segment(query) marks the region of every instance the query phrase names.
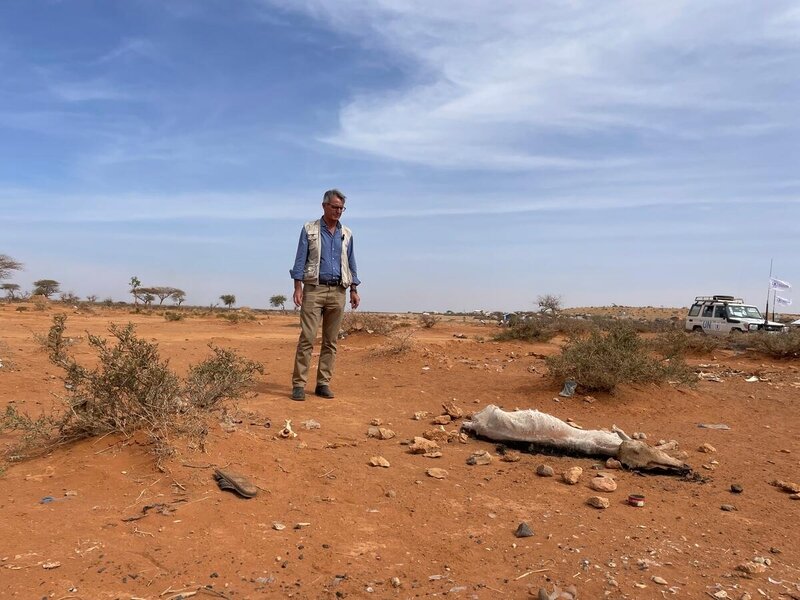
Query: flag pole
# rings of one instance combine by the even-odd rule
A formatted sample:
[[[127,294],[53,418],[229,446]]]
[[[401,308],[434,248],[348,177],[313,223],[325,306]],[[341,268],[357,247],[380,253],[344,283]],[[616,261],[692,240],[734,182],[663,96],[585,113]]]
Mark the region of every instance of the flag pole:
[[[776,295],[776,290],[773,289],[773,300],[772,317],[772,321],[775,321],[775,315]]]
[[[773,266],[773,260],[771,257],[770,264],[770,269],[769,276],[768,289],[766,301],[766,306],[764,323],[765,329],[768,321],[769,311],[769,298],[771,287],[771,282]]]

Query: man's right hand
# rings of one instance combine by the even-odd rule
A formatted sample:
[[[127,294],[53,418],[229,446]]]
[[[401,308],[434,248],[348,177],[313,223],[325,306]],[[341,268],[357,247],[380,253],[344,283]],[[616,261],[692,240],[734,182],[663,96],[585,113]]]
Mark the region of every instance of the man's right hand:
[[[299,307],[302,305],[303,297],[303,290],[301,286],[295,288],[293,295],[293,301],[295,306]]]

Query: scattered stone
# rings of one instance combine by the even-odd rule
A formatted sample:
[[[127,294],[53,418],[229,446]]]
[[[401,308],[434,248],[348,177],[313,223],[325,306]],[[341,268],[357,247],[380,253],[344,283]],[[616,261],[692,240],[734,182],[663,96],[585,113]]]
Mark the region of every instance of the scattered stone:
[[[441,427],[426,430],[423,434],[423,438],[437,442],[447,442],[449,438],[449,433]]]
[[[606,475],[598,475],[593,477],[589,483],[590,486],[593,490],[603,492],[614,492],[617,488],[617,483],[610,477]]]
[[[396,496],[397,495],[395,490],[391,489],[389,490],[387,490],[384,495],[389,498],[395,498]]]
[[[541,464],[536,467],[536,475],[543,477],[551,477],[555,474],[553,468],[545,464]]]
[[[729,597],[726,591],[724,590],[719,590],[713,594],[713,597],[716,598],[723,600],[724,599],[728,599]]]
[[[285,525],[279,522],[273,522],[272,527],[273,529],[277,531],[281,531],[285,529],[286,527]]]
[[[461,333],[454,333],[453,336],[454,338],[461,339],[467,339],[467,337],[465,334]]]
[[[500,460],[504,462],[519,462],[521,459],[521,455],[518,451],[506,449],[502,455]]]
[[[309,419],[301,423],[301,425],[305,428],[303,429],[309,430],[320,429],[321,427],[320,423],[313,419]]]
[[[800,486],[796,483],[790,482],[786,482],[779,480],[772,480],[771,485],[779,488],[788,493],[795,494],[800,493]]]
[[[42,567],[47,570],[50,570],[58,568],[61,566],[61,563],[57,561],[49,561],[51,562],[46,562],[42,564]]]
[[[714,453],[717,451],[715,447],[708,443],[703,443],[698,449],[699,452],[706,453]]]
[[[607,509],[610,505],[610,501],[606,498],[599,496],[593,496],[589,498],[586,503],[595,508],[602,509]]]
[[[722,504],[720,507],[721,510],[727,512],[732,512],[737,510],[737,509],[734,505],[728,504]]]
[[[651,579],[653,582],[659,585],[668,585],[668,582],[664,579],[658,576],[652,576]]]
[[[526,522],[521,522],[516,530],[514,534],[516,538],[521,538],[530,537],[534,535],[534,533]]]
[[[370,423],[373,426],[380,426],[383,424],[382,419],[378,418],[373,418]]]
[[[466,461],[468,465],[489,465],[492,461],[492,456],[488,451],[480,450],[473,453]]]
[[[66,492],[65,490],[64,496],[69,497],[74,497],[78,496],[78,492],[73,490],[67,490]]]
[[[388,460],[381,456],[374,456],[369,459],[369,464],[374,467],[380,467],[389,468],[390,464]]]
[[[639,440],[643,441],[647,439],[647,435],[643,432],[635,432],[630,436],[635,440]]]
[[[376,438],[382,440],[387,440],[395,437],[396,435],[394,431],[387,428],[374,426],[370,426],[367,433],[368,437],[372,438]]]
[[[740,484],[734,483],[735,484],[731,484],[730,489],[731,492],[736,494],[740,494],[743,492],[743,488]]]
[[[446,415],[440,415],[436,417],[432,420],[432,423],[436,425],[444,425],[449,424],[452,420],[452,419],[449,415],[445,414]]]
[[[468,434],[464,432],[459,432],[457,437],[457,441],[460,443],[466,444],[468,442],[469,438]]]
[[[555,584],[553,592],[549,592],[544,588],[539,588],[537,596],[537,600],[577,600],[577,590],[573,584],[562,590]],[[533,590],[529,593],[533,594]]]
[[[307,527],[311,525],[311,523],[309,522],[299,522],[295,524],[293,528],[296,530],[302,529]]]
[[[409,447],[410,452],[414,454],[424,454],[437,451],[440,449],[439,445],[434,441],[421,437],[415,437],[413,443]]]
[[[614,458],[608,458],[605,464],[606,468],[614,470],[620,470],[622,467],[622,463],[618,460]]]
[[[392,587],[397,588],[401,587],[401,580],[397,577],[396,576],[391,578],[391,583]]]
[[[445,469],[437,468],[430,468],[426,470],[426,474],[431,477],[437,479],[445,479],[449,473]]]
[[[463,413],[462,409],[457,406],[454,401],[448,401],[450,402],[443,403],[442,406],[446,414],[453,419],[458,419],[462,417]]]
[[[428,417],[429,413],[426,411],[416,411],[418,412],[414,412],[413,419],[416,420],[422,420]]]
[[[764,573],[767,569],[766,565],[759,563],[749,561],[744,563],[737,565],[736,570],[744,573],[750,575],[759,574]]]
[[[424,457],[429,458],[439,458],[442,456],[442,452],[438,451],[431,451],[423,454]]]
[[[577,484],[581,477],[583,473],[583,469],[577,466],[569,469],[561,473],[562,480],[569,485],[573,485]]]
[[[800,493],[796,493],[791,495],[788,497],[793,500],[800,500]]]
[[[697,426],[701,428],[717,430],[730,430],[729,426],[725,424],[708,424],[702,423]]]

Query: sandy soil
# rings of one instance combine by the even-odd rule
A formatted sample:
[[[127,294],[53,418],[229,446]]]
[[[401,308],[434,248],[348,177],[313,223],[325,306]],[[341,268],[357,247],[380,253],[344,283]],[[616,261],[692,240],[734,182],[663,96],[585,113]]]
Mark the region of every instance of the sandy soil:
[[[3,598],[176,598],[201,588],[196,597],[253,598],[535,598],[540,587],[576,585],[580,598],[800,598],[800,550],[796,541],[800,503],[770,484],[773,479],[799,482],[800,369],[797,362],[780,363],[727,351],[691,360],[720,381],[700,381],[695,388],[626,386],[613,396],[557,398],[559,387],[547,379],[543,357],[558,351],[558,344],[491,343],[494,327],[454,318],[415,333],[415,348],[402,356],[375,355],[386,338],[363,333],[341,342],[332,401],[310,395],[305,403],[288,399],[293,352],[298,332],[295,315],[259,315],[258,320],[234,325],[211,316],[167,323],[162,316],[97,309],[91,314],[69,314],[71,336],[105,332],[110,322],[137,324],[139,335],[156,341],[179,373],[207,355],[209,342],[235,349],[266,366],[252,397],[240,401],[238,423],[212,423],[206,454],[183,450],[159,472],[142,440],[109,437],[89,440],[25,462],[4,464],[0,479],[0,569]],[[619,485],[606,511],[590,507],[587,480],[603,464],[595,459],[524,454],[519,462],[501,462],[493,443],[472,439],[445,445],[440,459],[413,455],[400,443],[432,427],[428,420],[412,420],[415,410],[440,415],[442,402],[453,400],[468,413],[493,403],[508,409],[533,407],[592,429],[616,424],[628,432],[646,432],[648,441],[676,439],[705,483],[613,471]],[[53,407],[65,390],[60,371],[49,364],[33,334],[46,332],[56,307],[20,312],[5,304],[0,310],[0,410],[10,403],[33,413]],[[250,501],[219,490],[212,478],[213,468],[226,465],[246,475],[261,488]],[[559,473],[574,465],[584,468],[584,480],[573,486],[534,474],[542,462]],[[398,434],[393,440],[366,437],[373,418]],[[495,459],[487,466],[467,466],[466,459],[477,450],[489,450]],[[736,567],[754,559],[767,562],[764,572],[747,575]],[[151,509],[142,520],[124,521],[156,502],[172,507],[165,515]],[[299,436],[289,441],[276,436],[285,419],[291,419]],[[628,493],[644,493],[647,505],[638,509],[625,503]],[[524,520],[535,536],[517,539],[513,532]],[[390,468],[369,467],[370,457],[380,455],[390,461]],[[425,475],[431,466],[448,470],[443,481]],[[73,347],[78,357],[90,355],[84,338]],[[730,430],[701,429],[700,423],[725,423]],[[307,431],[301,423],[314,418],[322,427]],[[697,451],[706,442],[717,449],[713,454]],[[4,434],[0,446],[9,447],[16,438]],[[732,483],[743,486],[741,495],[730,492]]]

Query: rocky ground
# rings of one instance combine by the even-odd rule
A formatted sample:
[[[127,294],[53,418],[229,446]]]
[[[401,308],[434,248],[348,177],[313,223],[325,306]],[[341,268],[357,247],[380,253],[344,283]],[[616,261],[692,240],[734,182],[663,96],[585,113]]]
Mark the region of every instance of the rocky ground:
[[[289,400],[292,358],[298,332],[296,315],[260,314],[255,320],[232,324],[212,315],[168,323],[162,315],[97,308],[69,315],[68,325],[77,358],[91,360],[85,332],[104,333],[110,323],[134,322],[141,337],[155,341],[179,373],[208,354],[208,342],[234,349],[266,366],[252,394],[210,428],[205,454],[184,447],[158,470],[143,439],[108,436],[71,445],[41,457],[0,466],[0,568],[4,598],[156,599],[197,597],[242,598],[549,598],[557,587],[580,599],[719,598],[800,598],[800,556],[796,530],[800,505],[790,485],[800,481],[800,364],[727,351],[689,359],[701,374],[696,387],[624,386],[614,395],[559,397],[560,384],[548,380],[543,358],[559,351],[559,340],[544,344],[490,341],[496,327],[456,316],[419,330],[413,317],[405,317],[413,347],[400,355],[389,352],[383,335],[360,333],[341,341],[332,401],[310,395],[304,403]],[[457,435],[462,417],[446,422],[436,450],[414,455],[413,439],[435,428],[444,404],[468,414],[494,403],[506,409],[535,408],[588,429],[617,427],[644,435],[649,443],[676,440],[678,453],[695,471],[687,478],[614,470],[593,458],[500,452],[495,443]],[[34,414],[57,406],[65,391],[60,371],[49,363],[36,336],[46,332],[57,307],[19,312],[10,304],[0,308],[0,410],[10,404]],[[212,472],[222,466],[247,476],[258,488],[257,497],[247,500],[217,488]],[[601,471],[617,485],[596,491],[595,475]],[[580,466],[582,474],[574,485],[564,481],[562,474]],[[645,496],[644,506],[634,507],[626,501],[631,493]],[[9,448],[19,438],[1,433],[0,444]],[[606,509],[588,504],[592,496],[607,498]],[[297,437],[278,435],[288,419]]]

